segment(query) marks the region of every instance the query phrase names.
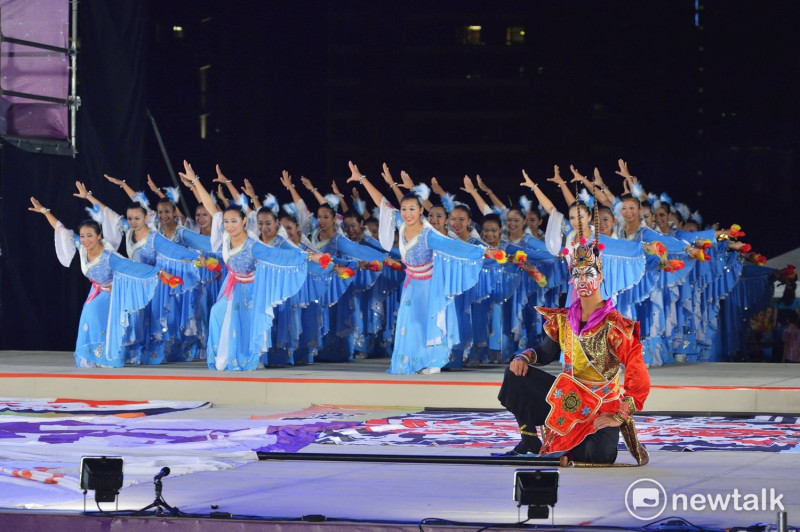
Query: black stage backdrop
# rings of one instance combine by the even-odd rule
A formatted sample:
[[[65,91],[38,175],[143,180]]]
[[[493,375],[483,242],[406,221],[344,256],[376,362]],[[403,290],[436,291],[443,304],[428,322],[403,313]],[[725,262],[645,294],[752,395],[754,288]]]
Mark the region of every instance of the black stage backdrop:
[[[0,250],[0,350],[73,350],[80,312],[90,284],[82,274],[76,257],[69,268],[62,267],[55,256],[53,232],[43,215],[27,211],[31,196],[35,197],[69,228],[76,229],[79,222],[87,217],[84,207],[89,203],[73,196],[75,180],[82,180],[97,197],[112,208],[123,210],[128,201],[123,192],[103,178],[104,173],[123,178],[135,189],[141,190],[146,176],[144,155],[147,127],[145,87],[146,79],[146,2],[122,0],[81,0],[79,8],[78,92],[82,101],[77,120],[77,158],[23,152],[5,144],[0,151]]]

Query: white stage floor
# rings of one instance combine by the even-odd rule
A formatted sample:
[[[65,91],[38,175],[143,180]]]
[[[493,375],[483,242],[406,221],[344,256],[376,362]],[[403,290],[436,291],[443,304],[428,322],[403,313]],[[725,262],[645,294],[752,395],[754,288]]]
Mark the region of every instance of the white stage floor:
[[[169,476],[164,479],[164,499],[184,512],[207,516],[211,511],[229,513],[234,517],[295,518],[315,514],[338,520],[416,522],[431,518],[474,523],[516,523],[521,519],[512,497],[514,466],[410,464],[268,460],[253,462],[231,469]],[[644,467],[600,468],[559,468],[560,482],[554,516],[555,525],[642,526],[648,522],[634,518],[626,508],[626,490],[635,481],[648,478],[659,482],[667,492],[668,506],[658,519],[677,516],[699,526],[722,528],[774,521],[776,512],[735,510],[732,500],[727,510],[684,510],[680,498],[676,510],[671,509],[673,495],[725,496],[737,490],[743,495],[774,489],[788,512],[792,525],[800,522],[800,484],[796,482],[798,459],[796,454],[757,452],[652,452],[650,464]],[[235,406],[166,414],[162,417],[186,419],[242,419],[279,413],[281,409]],[[154,500],[153,483],[145,483],[123,489],[119,498],[119,510],[138,510]],[[403,448],[403,454],[487,456],[486,450],[434,448]],[[82,498],[67,502],[38,506],[36,512],[82,512]],[[353,453],[353,448],[311,444],[301,452],[328,453]],[[397,453],[396,448],[361,447],[358,453],[381,454]],[[96,510],[91,494],[87,510]],[[112,510],[113,504],[102,504],[103,509]],[[549,525],[549,519],[535,522]],[[621,451],[623,461],[631,460]]]
[[[371,360],[345,364],[326,364],[234,374],[210,371],[201,363],[91,370],[72,367],[71,353],[0,352],[0,384],[4,397],[67,397],[89,399],[156,399],[213,401],[215,407],[147,417],[152,420],[237,420],[244,424],[255,418],[297,411],[314,404],[368,405],[379,414],[382,407],[409,405],[424,407],[499,408],[496,398],[503,368],[493,367],[427,376],[387,376],[387,360]],[[313,514],[362,522],[373,520],[412,524],[428,518],[475,523],[518,523],[520,511],[512,500],[514,466],[415,464],[321,461],[257,461],[251,458],[233,466],[184,474],[179,466],[164,481],[164,498],[171,504],[190,514],[228,513],[233,517],[296,518]],[[560,484],[553,518],[556,525],[643,526],[649,521],[636,519],[626,507],[626,492],[633,482],[650,478],[664,487],[667,505],[657,519],[678,516],[696,525],[720,528],[775,521],[777,509],[768,507],[771,488],[788,512],[790,524],[800,524],[800,485],[797,481],[798,453],[709,451],[685,452],[654,451],[646,467],[592,468],[559,468]],[[774,364],[691,364],[651,369],[653,391],[646,405],[647,412],[719,412],[800,414],[800,365]],[[416,454],[434,456],[487,456],[491,450],[439,447],[345,446],[309,444],[300,453]],[[84,502],[79,496],[20,509],[3,503],[0,496],[0,512],[81,513]],[[119,498],[119,510],[138,510],[154,500],[153,483],[147,482],[123,488]],[[728,509],[708,510],[707,497],[729,496]],[[681,496],[690,501],[693,494],[703,499],[706,509],[683,509]],[[741,509],[747,499],[732,500],[738,495],[758,494],[758,510]],[[19,496],[31,482],[21,478],[13,483],[14,495]],[[0,437],[0,468],[7,466],[3,450],[11,441]],[[762,489],[767,491],[767,508],[760,508]],[[155,440],[151,452],[156,461],[159,448]],[[630,462],[630,457],[622,450],[619,461]],[[96,510],[91,494],[87,510]],[[97,455],[98,446],[87,454]]]

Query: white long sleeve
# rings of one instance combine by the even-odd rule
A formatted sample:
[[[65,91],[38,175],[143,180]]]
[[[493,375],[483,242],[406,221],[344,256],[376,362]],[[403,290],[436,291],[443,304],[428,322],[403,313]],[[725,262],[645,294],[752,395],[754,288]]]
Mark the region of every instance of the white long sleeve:
[[[110,244],[115,250],[119,248],[124,236],[124,230],[122,221],[123,217],[108,207],[103,208],[103,217],[102,228],[104,240]]]
[[[390,204],[386,198],[382,196],[380,204],[379,227],[379,240],[383,248],[388,251],[392,249],[394,242],[394,237],[396,229],[395,221],[397,210],[394,206]]]
[[[69,267],[74,256],[77,250],[75,239],[75,234],[72,230],[68,229],[59,222],[54,233],[56,254],[59,261],[64,267]]]
[[[549,253],[553,255],[558,255],[561,249],[563,235],[562,234],[562,228],[564,217],[555,207],[552,210],[548,219],[545,234],[545,244]]]

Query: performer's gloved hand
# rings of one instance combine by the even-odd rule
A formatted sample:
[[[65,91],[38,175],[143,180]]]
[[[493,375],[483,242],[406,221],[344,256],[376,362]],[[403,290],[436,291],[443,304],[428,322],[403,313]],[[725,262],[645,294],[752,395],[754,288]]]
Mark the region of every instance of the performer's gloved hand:
[[[593,421],[593,426],[598,429],[609,427],[618,427],[622,424],[612,413],[608,413],[598,415]]]
[[[519,376],[524,376],[527,374],[529,366],[529,361],[522,356],[517,355],[511,362],[509,369],[514,375]]]

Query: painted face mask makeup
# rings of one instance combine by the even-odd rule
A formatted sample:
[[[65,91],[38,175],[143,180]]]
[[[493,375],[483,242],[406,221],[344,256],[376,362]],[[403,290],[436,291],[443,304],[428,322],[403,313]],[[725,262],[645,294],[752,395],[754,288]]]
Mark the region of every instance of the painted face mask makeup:
[[[570,274],[572,283],[579,296],[584,297],[590,296],[599,289],[601,279],[602,263],[601,252],[604,246],[598,242],[587,242],[585,238],[581,238],[580,243],[574,247],[570,255]]]
[[[600,279],[599,271],[593,266],[589,267],[580,267],[571,269],[571,275],[574,287],[579,296],[584,297],[590,296],[599,289]]]

